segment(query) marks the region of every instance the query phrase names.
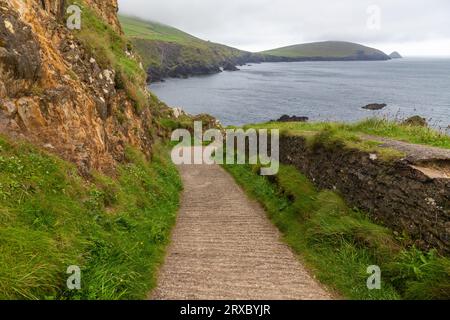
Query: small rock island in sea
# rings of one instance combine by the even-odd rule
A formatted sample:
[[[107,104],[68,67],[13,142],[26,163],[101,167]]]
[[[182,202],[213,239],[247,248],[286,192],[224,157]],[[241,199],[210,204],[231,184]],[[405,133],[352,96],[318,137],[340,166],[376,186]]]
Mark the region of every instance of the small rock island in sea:
[[[401,59],[403,58],[397,51],[393,51],[395,52],[393,52],[388,56],[392,59]]]
[[[369,104],[363,107],[363,109],[375,111],[385,109],[383,108],[387,107],[387,104],[383,103],[384,104],[373,103],[371,104]]]
[[[302,116],[301,117],[297,116],[282,115],[284,116],[281,117],[277,120],[273,120],[270,122],[308,122],[310,118]]]

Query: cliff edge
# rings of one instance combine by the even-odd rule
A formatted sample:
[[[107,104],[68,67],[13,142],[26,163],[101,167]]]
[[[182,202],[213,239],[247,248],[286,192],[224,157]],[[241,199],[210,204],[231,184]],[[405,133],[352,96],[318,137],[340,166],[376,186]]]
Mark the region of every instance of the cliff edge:
[[[117,1],[86,0],[80,3],[82,30],[69,30],[65,23],[65,13],[70,1],[28,0],[8,0],[0,3],[0,132],[14,138],[24,139],[47,149],[76,164],[83,173],[93,169],[107,171],[115,167],[116,163],[123,160],[124,148],[130,144],[150,156],[153,142],[161,132],[156,119],[163,114],[170,114],[169,109],[146,90],[146,74],[130,43],[123,37],[121,27],[117,17]]]

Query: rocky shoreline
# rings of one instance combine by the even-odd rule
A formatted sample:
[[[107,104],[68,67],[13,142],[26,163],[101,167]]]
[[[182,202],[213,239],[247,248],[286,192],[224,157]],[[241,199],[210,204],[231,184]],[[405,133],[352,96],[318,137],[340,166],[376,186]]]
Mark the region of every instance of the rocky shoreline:
[[[225,71],[239,71],[239,67],[251,63],[257,63],[272,62],[276,63],[281,62],[309,62],[332,61],[383,61],[390,60],[384,57],[376,55],[364,55],[340,58],[316,57],[295,58],[266,55],[248,52],[240,56],[222,60],[215,63],[179,63],[175,61],[165,63],[159,66],[150,66],[147,70],[149,84],[150,83],[163,81],[168,78],[187,78],[192,76],[216,74]]]
[[[222,60],[217,62],[209,63],[202,63],[198,62],[190,63],[177,63],[177,61],[165,63],[160,66],[151,66],[147,69],[148,79],[147,79],[149,83],[160,82],[167,78],[187,78],[193,76],[206,75],[219,73],[225,71],[238,71],[240,66],[250,63],[260,63],[265,61],[264,57],[254,54],[249,53],[241,56]]]

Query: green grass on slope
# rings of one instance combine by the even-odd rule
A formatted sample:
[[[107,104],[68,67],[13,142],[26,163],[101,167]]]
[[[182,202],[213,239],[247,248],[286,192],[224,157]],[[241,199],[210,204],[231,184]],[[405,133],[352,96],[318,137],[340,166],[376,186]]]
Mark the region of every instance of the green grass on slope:
[[[281,166],[280,171],[274,180],[258,175],[258,166],[240,165],[225,165],[226,169],[247,192],[264,206],[270,218],[283,234],[286,241],[318,278],[322,282],[330,287],[341,297],[352,299],[450,299],[450,259],[439,257],[435,251],[425,254],[414,248],[405,248],[400,240],[395,239],[391,231],[372,222],[363,213],[350,209],[336,192],[316,190],[310,181],[293,167]],[[369,291],[366,284],[369,276],[366,272],[370,265],[379,265],[382,271],[382,289]]]
[[[120,16],[120,21],[124,31],[127,36],[133,43],[141,56],[146,68],[151,67],[162,67],[167,66],[172,67],[178,65],[205,65],[216,64],[228,59],[238,57],[246,52],[223,45],[202,40],[186,33],[175,28],[154,22],[146,21],[136,18]],[[171,53],[168,48],[163,49],[162,44],[171,45]]]
[[[97,16],[95,12],[87,6],[81,0],[82,12],[82,28],[78,31],[73,31],[75,35],[91,53],[102,68],[114,69],[116,72],[116,83],[117,89],[124,89],[130,99],[134,101],[136,110],[139,111],[148,106],[150,102],[149,97],[144,88],[146,83],[147,74],[141,67],[138,60],[132,58],[126,55],[126,51],[130,49],[132,45],[125,37],[115,32],[110,26]],[[71,3],[76,3],[80,6],[80,1],[71,1],[68,5]]]
[[[362,134],[371,135],[395,139],[406,142],[450,149],[450,136],[442,132],[430,128],[403,124],[381,118],[371,118],[354,124],[338,123],[317,122],[297,123],[281,123],[273,122],[251,125],[247,125],[246,128],[257,128],[278,129],[289,135],[305,135],[303,136],[314,135],[324,132],[331,132],[335,139],[341,140],[351,145],[363,148],[375,147],[377,143],[374,144],[369,141],[363,141],[358,137]]]
[[[405,125],[383,119],[372,118],[352,125],[347,125],[347,130],[358,133],[358,132],[373,135],[396,139],[407,142],[432,146],[437,147],[450,149],[450,137],[449,135],[431,128],[411,125]]]
[[[197,42],[199,44],[204,44],[204,41],[175,28],[162,24],[155,22],[151,22],[142,20],[138,18],[129,17],[125,16],[119,16],[119,19],[125,33],[129,38],[137,38],[151,40],[158,40],[162,41],[175,42],[184,44],[188,44],[193,42]]]
[[[343,58],[352,56],[356,56],[359,52],[363,52],[367,55],[377,54],[384,55],[384,53],[376,49],[354,43],[333,41],[329,41],[325,42],[321,42],[302,44],[279,48],[262,52],[264,54],[283,57],[296,58],[318,57],[333,58]]]
[[[165,248],[169,241],[170,231],[175,222],[181,184],[176,168],[170,162],[167,150],[157,146],[153,161],[149,164],[140,153],[130,148],[126,152],[128,163],[119,166],[117,177],[113,178],[96,173],[89,182],[80,177],[72,165],[26,144],[11,142],[0,136],[0,299],[142,299],[155,285],[155,274],[163,258]],[[77,264],[82,270],[81,291],[67,291],[67,267]]]

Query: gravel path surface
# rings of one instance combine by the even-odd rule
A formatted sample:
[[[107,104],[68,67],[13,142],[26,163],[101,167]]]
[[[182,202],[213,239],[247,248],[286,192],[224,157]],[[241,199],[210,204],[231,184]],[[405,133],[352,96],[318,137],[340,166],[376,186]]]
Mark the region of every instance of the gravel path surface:
[[[395,149],[405,153],[408,161],[414,163],[426,161],[433,161],[439,160],[450,161],[450,149],[438,148],[425,145],[415,144],[405,142],[392,139],[369,135],[362,135],[363,138],[369,140],[378,141],[382,147],[386,147]]]
[[[192,166],[182,165],[180,169],[185,188],[177,223],[172,235],[172,241],[165,263],[160,271],[158,287],[150,294],[149,299],[183,300],[187,299],[200,300],[283,300],[332,299],[332,297],[305,269],[287,245],[281,241],[279,232],[268,219],[262,207],[249,199],[228,173],[218,165],[198,165]]]
[[[379,142],[381,147],[383,147],[395,149],[404,153],[406,157],[405,158],[411,165],[411,167],[421,172],[432,179],[450,179],[450,149],[438,148],[425,145],[414,144],[382,137],[367,135],[363,135],[362,138],[365,139]]]

